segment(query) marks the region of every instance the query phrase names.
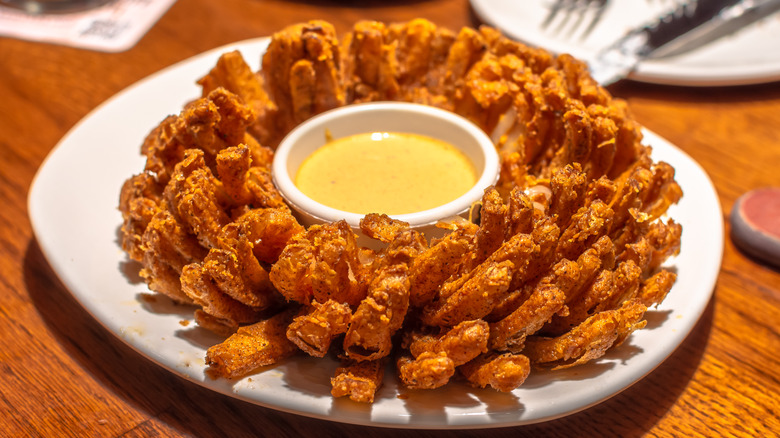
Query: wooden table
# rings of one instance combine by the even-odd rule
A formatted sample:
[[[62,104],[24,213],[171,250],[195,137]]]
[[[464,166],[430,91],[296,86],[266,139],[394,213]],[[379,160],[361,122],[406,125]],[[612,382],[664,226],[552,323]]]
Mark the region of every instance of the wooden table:
[[[318,17],[331,22],[343,33],[359,18],[399,21],[421,16],[452,29],[478,24],[465,0],[396,1],[254,0],[179,0],[135,47],[123,53],[109,54],[44,44],[0,38],[0,327],[0,436],[362,436],[366,437],[449,436],[443,431],[410,431],[351,426],[281,413],[219,395],[177,377],[138,355],[89,316],[59,281],[44,258],[31,229],[27,213],[28,190],[37,168],[63,135],[93,108],[125,87],[166,66],[206,50],[237,40],[268,35],[286,25]],[[650,375],[617,396],[583,412],[554,421],[524,427],[463,431],[462,436],[665,436],[767,436],[780,434],[780,374],[778,326],[780,319],[780,273],[741,254],[728,237],[729,227],[726,223],[725,255],[714,295],[696,327],[675,353]],[[609,88],[614,95],[626,99],[640,122],[687,152],[705,168],[716,186],[725,222],[736,199],[744,192],[761,186],[780,185],[780,83],[728,88],[682,88],[626,82]]]

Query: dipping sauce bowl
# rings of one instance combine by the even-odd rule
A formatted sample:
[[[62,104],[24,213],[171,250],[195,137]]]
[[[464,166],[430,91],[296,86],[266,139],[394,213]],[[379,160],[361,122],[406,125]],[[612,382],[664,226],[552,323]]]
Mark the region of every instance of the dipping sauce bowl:
[[[478,127],[467,119],[448,111],[425,105],[399,102],[378,102],[348,105],[322,113],[304,122],[291,131],[282,141],[276,151],[272,166],[274,183],[304,226],[345,220],[353,229],[358,236],[358,243],[365,246],[371,246],[368,238],[362,235],[358,225],[365,214],[343,211],[315,201],[300,190],[294,182],[299,168],[307,158],[330,139],[337,139],[363,133],[384,132],[395,132],[426,136],[446,142],[458,149],[473,164],[477,179],[476,183],[460,197],[437,207],[411,213],[388,216],[409,223],[412,228],[424,233],[427,238],[440,237],[447,232],[435,226],[439,221],[451,219],[456,216],[466,217],[473,203],[481,200],[484,190],[498,181],[500,167],[498,155],[490,138]],[[421,186],[419,190],[424,191],[427,187]]]

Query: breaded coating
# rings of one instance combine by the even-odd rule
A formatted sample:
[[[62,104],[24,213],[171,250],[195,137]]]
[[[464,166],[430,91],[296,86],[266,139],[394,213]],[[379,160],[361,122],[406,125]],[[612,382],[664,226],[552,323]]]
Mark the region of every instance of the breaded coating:
[[[638,300],[647,307],[656,306],[662,302],[673,286],[678,274],[665,270],[660,271],[644,281],[637,295]]]
[[[426,352],[442,353],[448,357],[458,366],[471,360],[483,353],[487,352],[488,339],[490,330],[488,325],[484,320],[478,320],[463,321],[440,336],[432,335],[413,336],[408,348],[411,354],[416,358]]]
[[[489,386],[496,390],[503,392],[509,392],[522,385],[530,373],[531,368],[529,358],[521,354],[488,352],[457,368],[472,386],[484,388]]]
[[[398,369],[399,378],[405,386],[411,389],[434,389],[445,385],[455,373],[455,365],[452,359],[448,357],[445,353],[439,353],[427,351],[414,358],[405,355],[398,358],[396,365]]]
[[[375,360],[386,356],[392,351],[392,337],[402,326],[409,307],[410,284],[409,271],[414,259],[427,248],[427,242],[419,232],[409,229],[408,223],[392,219],[386,215],[368,214],[361,222],[360,227],[365,234],[390,243],[377,254],[370,268],[373,277],[368,285],[367,295],[360,303],[351,318],[350,325],[344,339],[344,350],[348,357],[358,360]]]
[[[122,248],[132,260],[141,261],[144,253],[143,240],[143,234],[153,218],[161,209],[163,187],[159,184],[151,173],[144,172],[127,179],[123,184],[120,194],[119,209],[123,217],[123,222],[120,235]]]
[[[565,293],[556,286],[548,284],[542,284],[532,292],[530,296],[514,311],[506,317],[495,323],[491,324],[490,331],[490,348],[499,351],[522,351],[525,338],[539,330],[550,318],[564,306],[565,298]]]
[[[269,130],[268,126],[273,126],[273,118],[278,110],[275,102],[271,100],[264,87],[262,77],[251,70],[239,51],[231,51],[221,55],[213,69],[205,76],[198,80],[198,84],[202,86],[202,97],[206,97],[209,93],[218,88],[223,88],[239,96],[254,112],[256,120],[246,128],[262,145],[274,145],[275,133]]]
[[[475,62],[466,74],[463,80],[459,82],[459,93],[455,94],[453,101],[453,108],[455,112],[464,116],[483,128],[487,132],[492,132],[501,117],[512,105],[515,93],[519,91],[518,85],[512,81],[514,71],[523,65],[512,55],[500,57],[490,53],[485,53],[479,60]]]
[[[298,347],[286,338],[286,330],[293,317],[293,311],[287,310],[272,317],[247,326],[241,327],[225,341],[209,348],[206,354],[206,362],[212,375],[227,378],[233,378],[245,376],[263,366],[271,365],[294,354]]]
[[[223,249],[213,248],[205,258],[201,265],[201,275],[205,275],[217,288],[239,302],[256,309],[264,309],[269,307],[277,301],[272,284],[269,279],[268,273],[259,263],[253,255],[249,243],[245,241],[234,249]]]
[[[398,61],[396,55],[397,42],[385,42],[385,35],[388,29],[384,23],[372,21],[358,21],[351,32],[346,34],[343,40],[344,51],[346,55],[343,59],[343,66],[345,86],[348,95],[348,99],[355,103],[370,101],[397,100],[400,87],[398,83]]]
[[[382,385],[387,360],[383,359],[367,361],[357,361],[345,359],[336,370],[334,377],[330,379],[332,387],[331,391],[332,397],[340,397],[347,396],[354,401],[364,403],[373,403],[376,392]]]
[[[236,321],[221,319],[207,313],[201,309],[196,309],[193,315],[196,323],[201,327],[225,338],[227,338],[233,334],[238,330],[239,325]]]
[[[234,205],[246,206],[256,208],[288,208],[277,188],[273,184],[270,170],[273,159],[273,152],[264,147],[259,147],[253,152],[247,145],[241,144],[220,151],[216,158],[216,171],[226,194]]]
[[[270,280],[269,275],[263,264],[274,261],[291,236],[302,229],[287,210],[269,209],[256,209],[250,211],[223,227],[216,240],[217,246],[211,248],[201,262],[194,262],[186,266],[181,273],[182,291],[189,299],[204,306],[202,311],[212,316],[222,323],[231,326],[236,324],[253,322],[258,312],[276,306],[281,300]]]
[[[527,234],[531,233],[534,228],[535,213],[536,209],[532,200],[520,187],[514,187],[511,191],[509,196],[507,216],[506,234],[505,239],[507,240],[513,236],[520,233]]]
[[[531,233],[531,238],[534,244],[534,250],[527,267],[524,271],[516,272],[510,288],[514,290],[529,281],[540,276],[552,265],[558,260],[556,251],[560,240],[561,233],[560,229],[553,221],[552,216],[537,220]]]
[[[419,335],[411,334],[412,339],[408,347],[412,357],[405,355],[401,356],[397,361],[399,377],[407,387],[415,389],[431,389],[442,386],[448,382],[455,372],[455,368],[473,359],[487,351],[489,327],[482,319],[462,322],[440,336],[432,335]]]
[[[220,150],[240,144],[256,145],[258,143],[246,131],[247,127],[254,122],[255,116],[252,110],[244,104],[238,96],[222,88],[217,88],[205,97],[188,104],[179,116],[169,116],[148,135],[142,146],[142,152],[147,158],[145,170],[153,172],[161,183],[167,183],[177,163],[183,159],[185,150],[190,149],[202,150],[207,161],[211,162]]]
[[[587,179],[585,175],[581,170],[581,166],[577,162],[565,165],[559,172],[556,172],[551,180],[551,198],[549,215],[556,218],[556,222],[560,227],[565,228],[569,225],[569,220],[581,204],[587,188]]]
[[[663,162],[653,163],[653,179],[643,202],[642,211],[647,215],[643,219],[646,221],[651,221],[662,216],[668,209],[671,205],[675,204],[681,199],[683,194],[681,188],[674,178],[675,174],[675,169],[667,163]]]
[[[377,272],[368,287],[368,294],[361,302],[352,316],[349,327],[344,339],[344,349],[348,357],[357,360],[375,360],[387,356],[392,349],[392,337],[401,326],[409,306],[409,289],[408,266],[403,264],[396,264]]]
[[[492,28],[450,30],[421,18],[395,24],[361,20],[339,39],[332,24],[317,20],[288,26],[273,35],[257,72],[252,70],[239,52],[225,53],[199,82],[202,94],[156,125],[143,141],[144,168],[128,178],[119,192],[120,244],[131,260],[138,261],[149,289],[192,306],[197,325],[229,338],[206,353],[209,366],[215,376],[239,377],[300,351],[321,358],[334,350],[344,361],[331,380],[333,396],[372,403],[391,356],[401,381],[409,388],[436,388],[448,383],[457,372],[473,385],[511,392],[527,378],[531,364],[563,368],[597,359],[643,325],[646,307],[657,305],[672,291],[677,276],[665,264],[681,251],[682,226],[664,215],[683,195],[671,164],[653,161],[651,148],[642,144],[642,129],[623,100],[614,98],[591,78],[586,62],[513,41]],[[271,170],[276,146],[295,126],[321,112],[349,104],[378,101],[414,102],[449,110],[473,122],[492,139],[500,159],[500,178],[469,211],[469,218],[449,218],[436,225],[447,232],[434,240],[381,212],[365,215],[359,231],[378,242],[359,248],[356,234],[345,221],[302,227],[274,184]]]
[[[307,304],[314,300],[323,303],[331,299],[354,306],[358,305],[365,295],[366,286],[362,281],[364,276],[358,253],[358,249],[353,231],[345,221],[313,226],[307,230],[294,236],[284,248],[277,261],[270,270],[270,278],[277,290],[289,301]]]
[[[422,307],[434,299],[440,285],[457,272],[460,267],[467,263],[467,257],[471,254],[474,244],[474,227],[461,227],[451,232],[439,240],[432,243],[430,247],[415,258],[410,271],[410,304],[415,307]]]
[[[534,242],[532,237],[526,234],[517,234],[506,241],[485,261],[473,269],[456,278],[451,279],[444,283],[441,288],[439,294],[439,301],[446,300],[466,284],[473,277],[479,275],[484,276],[487,269],[502,262],[510,262],[511,272],[507,272],[510,282],[512,276],[521,272],[525,272],[530,262],[530,258],[537,247]]]
[[[390,243],[403,232],[409,229],[409,224],[405,222],[393,219],[385,214],[380,214],[372,213],[366,215],[361,219],[360,224],[361,231],[367,236],[385,243]]]
[[[278,109],[277,116],[273,118],[274,126],[269,128],[275,135],[268,145],[272,147],[293,128],[310,117],[324,111],[344,105],[347,101],[342,77],[339,45],[333,26],[329,23],[319,20],[313,20],[309,22],[291,26],[274,34],[269,45],[262,58],[262,76],[270,97]]]
[[[279,258],[282,252],[294,236],[304,232],[304,227],[300,225],[288,209],[266,208],[255,208],[241,215],[233,222],[235,226],[225,227],[220,237],[222,247],[235,247],[240,240],[251,244],[252,253],[259,262],[267,264],[275,263]]]
[[[611,240],[607,236],[603,236],[595,242],[593,246],[581,254],[577,259],[578,275],[578,279],[566,293],[566,304],[580,298],[581,294],[593,281],[602,269],[610,270],[614,268],[615,262],[614,246]]]
[[[437,33],[436,25],[426,19],[413,19],[408,22],[391,25],[389,31],[395,34],[398,45],[399,76],[402,82],[407,83],[419,80],[427,74],[431,67],[433,55],[432,43]]]
[[[604,296],[600,297],[600,301],[593,311],[597,312],[618,307],[621,303],[635,298],[639,288],[642,274],[641,269],[632,261],[626,261],[619,264],[615,270],[613,287],[609,294]]]
[[[222,228],[230,222],[230,218],[225,208],[226,204],[221,184],[214,176],[205,163],[203,151],[196,149],[185,150],[183,160],[176,165],[170,180],[165,189],[164,195],[169,204],[174,215],[190,233],[196,236],[202,245],[208,248],[218,246],[217,238]]]
[[[218,287],[204,267],[199,263],[194,263],[184,267],[179,277],[181,291],[193,302],[201,307],[202,311],[221,321],[228,326],[234,326],[256,322],[260,317],[260,312],[265,306],[254,308],[237,300]]]
[[[566,258],[571,260],[575,259],[599,238],[609,230],[612,225],[614,213],[612,209],[607,205],[599,200],[594,200],[590,205],[581,207],[571,218],[570,224],[561,234],[556,250],[556,255],[558,259]]]
[[[629,300],[615,310],[608,310],[595,314],[570,331],[556,338],[530,337],[526,340],[526,344],[523,354],[527,355],[534,364],[546,364],[555,365],[554,369],[560,369],[582,364],[602,356],[610,348],[618,345],[633,331],[646,326],[646,321],[641,320],[647,308],[637,300]]]
[[[482,263],[463,285],[447,297],[425,308],[420,318],[426,325],[452,327],[463,321],[481,318],[490,313],[496,303],[501,299],[508,289],[514,267],[512,261],[507,260],[494,264]]]
[[[506,219],[508,207],[504,202],[499,193],[494,187],[489,187],[485,192],[481,200],[480,221],[480,225],[476,235],[476,242],[472,264],[477,265],[483,262],[500,247],[504,241],[506,225]]]
[[[152,219],[144,231],[141,241],[143,252],[142,260],[143,267],[139,273],[146,281],[150,289],[168,296],[176,302],[187,303],[194,302],[181,288],[180,276],[184,267],[189,264],[203,259],[207,253],[206,249],[201,246],[193,235],[187,233],[171,214],[166,210],[161,210]]]
[[[568,313],[553,316],[552,320],[543,329],[544,333],[559,335],[573,328],[595,313],[603,310],[615,308],[624,302],[635,297],[638,291],[641,272],[637,266],[631,260],[619,264],[614,270],[602,270],[590,285],[588,289],[584,291],[574,300],[570,300],[567,304]]]
[[[444,84],[454,84],[463,79],[476,62],[486,53],[488,49],[486,41],[478,31],[472,28],[464,27],[458,33],[454,41],[450,47],[446,62],[446,76],[442,82]]]
[[[324,357],[328,350],[333,339],[347,330],[352,311],[347,304],[338,303],[333,300],[329,300],[321,304],[315,301],[300,315],[296,316],[287,329],[287,338],[298,346],[303,351],[314,357]]]

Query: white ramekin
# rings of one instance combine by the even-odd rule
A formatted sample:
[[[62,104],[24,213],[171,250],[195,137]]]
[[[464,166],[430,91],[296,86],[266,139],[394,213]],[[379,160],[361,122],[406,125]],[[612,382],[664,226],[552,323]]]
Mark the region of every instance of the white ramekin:
[[[499,176],[500,165],[495,147],[490,138],[478,127],[466,119],[451,112],[426,105],[397,102],[379,102],[375,103],[354,104],[327,111],[304,122],[291,131],[282,141],[276,151],[272,166],[273,179],[276,186],[304,226],[344,220],[355,230],[362,245],[367,243],[359,228],[359,222],[364,215],[339,210],[314,201],[298,189],[293,182],[299,167],[305,159],[317,149],[325,144],[327,134],[335,139],[366,132],[402,132],[428,136],[448,142],[460,150],[473,164],[478,177],[476,184],[459,198],[438,207],[418,212],[390,216],[396,219],[409,223],[411,227],[423,232],[429,238],[440,236],[445,232],[435,226],[437,222],[456,216],[465,217],[473,203],[480,200],[486,188],[496,183]]]

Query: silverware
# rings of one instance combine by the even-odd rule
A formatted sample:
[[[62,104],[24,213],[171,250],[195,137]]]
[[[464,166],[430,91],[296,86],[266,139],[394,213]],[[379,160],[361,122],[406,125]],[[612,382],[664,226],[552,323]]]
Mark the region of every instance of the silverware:
[[[549,7],[548,13],[541,25],[542,30],[550,30],[555,34],[565,34],[566,37],[574,37],[578,30],[582,30],[578,37],[583,38],[587,37],[593,29],[600,21],[606,8],[607,0],[555,0]],[[553,22],[557,22],[554,27]]]
[[[732,33],[780,9],[780,0],[694,0],[681,5],[652,23],[630,31],[598,53],[589,62],[592,76],[602,85],[608,85],[628,76],[643,59],[656,58],[682,53]]]

